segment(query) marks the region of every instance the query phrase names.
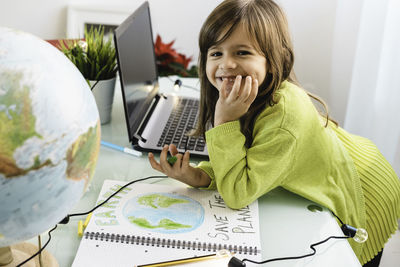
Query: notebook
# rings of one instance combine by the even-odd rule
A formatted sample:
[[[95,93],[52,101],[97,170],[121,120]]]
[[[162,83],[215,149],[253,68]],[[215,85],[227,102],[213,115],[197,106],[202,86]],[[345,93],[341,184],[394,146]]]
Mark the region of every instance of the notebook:
[[[155,55],[149,6],[148,2],[144,2],[140,7],[116,28],[114,32],[114,43],[116,48],[119,73],[129,139],[135,149],[147,151],[160,151],[164,144],[176,144],[180,153],[188,150],[195,155],[207,157],[207,149],[203,138],[186,137],[185,133],[194,128],[197,120],[199,99],[193,98],[184,98],[171,95],[163,95],[159,93],[158,75]],[[176,138],[177,133],[182,135]],[[181,115],[181,119],[176,118]]]
[[[95,210],[85,231],[72,266],[76,267],[91,266],[131,266],[154,263],[197,256],[208,255],[224,249],[231,251],[239,259],[247,258],[259,261],[261,257],[258,205],[257,201],[246,207],[239,210],[233,210],[227,207],[217,191],[194,189],[180,183],[175,185],[165,185],[141,183],[135,183],[124,189],[104,205]],[[97,202],[100,203],[124,185],[123,181],[105,180]]]

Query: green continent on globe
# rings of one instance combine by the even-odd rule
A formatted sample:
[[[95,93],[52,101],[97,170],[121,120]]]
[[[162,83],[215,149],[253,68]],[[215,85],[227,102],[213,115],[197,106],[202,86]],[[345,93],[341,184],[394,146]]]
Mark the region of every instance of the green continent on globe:
[[[90,127],[87,132],[79,136],[77,140],[73,143],[67,151],[66,160],[67,158],[67,179],[78,180],[85,179],[87,184],[94,173],[96,164],[96,160],[98,155],[100,140],[100,120],[95,127]]]
[[[35,129],[36,119],[32,111],[32,102],[30,96],[30,88],[27,84],[23,84],[23,72],[0,71],[0,79],[2,82],[0,89],[0,172],[7,178],[12,178],[18,176],[22,176],[33,170],[37,170],[45,166],[54,166],[50,159],[41,162],[38,155],[35,157],[34,162],[29,168],[22,169],[17,166],[13,156],[16,149],[24,144],[25,141],[33,137],[43,138]],[[89,181],[89,178],[93,176],[99,149],[100,137],[100,122],[98,121],[96,126],[91,128],[85,133],[79,136],[67,151],[66,158],[68,164],[67,169],[67,178],[75,180],[86,179],[86,185]]]
[[[151,225],[149,221],[144,218],[137,218],[133,216],[128,217],[128,218],[131,223],[143,228],[151,229],[158,228],[163,228],[167,230],[181,229],[184,228],[190,228],[193,226],[189,225],[186,225],[178,223],[168,219],[161,219],[158,225]]]
[[[189,203],[189,201],[184,199],[170,197],[159,194],[151,194],[149,195],[143,196],[138,198],[138,202],[139,204],[151,207],[157,209],[160,207],[163,208],[167,208],[172,205],[177,204]]]
[[[32,170],[40,168],[45,165],[50,165],[52,161],[45,161],[44,163],[40,163],[37,157],[33,166],[27,169],[22,169],[17,166],[13,156],[14,151],[28,139],[35,136],[39,138],[43,138],[35,131],[35,125],[36,119],[32,113],[32,105],[29,93],[30,89],[28,85],[22,83],[23,74],[22,72],[6,71],[8,70],[0,72],[0,80],[2,81],[2,85],[0,89],[0,171],[6,178],[10,178],[22,175]]]

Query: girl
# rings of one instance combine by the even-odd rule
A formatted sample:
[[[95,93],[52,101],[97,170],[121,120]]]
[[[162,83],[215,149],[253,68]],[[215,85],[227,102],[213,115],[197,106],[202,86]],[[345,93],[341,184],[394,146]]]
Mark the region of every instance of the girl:
[[[205,134],[210,160],[202,162],[196,167],[189,166],[189,153],[178,154],[175,145],[165,146],[160,156],[160,162],[155,161],[153,154],[149,153],[149,161],[153,168],[171,177],[193,186],[218,190],[227,205],[233,208],[241,208],[278,186],[325,206],[339,216],[345,223],[368,230],[369,238],[364,244],[359,244],[350,239],[350,244],[363,266],[378,266],[383,246],[396,230],[400,213],[400,182],[392,168],[379,152],[375,145],[365,138],[349,134],[326,117],[320,116],[307,93],[296,85],[293,72],[294,56],[286,19],[281,9],[272,0],[225,0],[209,16],[202,27],[199,38],[200,53],[199,62],[199,76],[201,83],[200,113],[198,126],[194,134]],[[177,157],[177,162],[171,167],[167,161],[168,151]]]

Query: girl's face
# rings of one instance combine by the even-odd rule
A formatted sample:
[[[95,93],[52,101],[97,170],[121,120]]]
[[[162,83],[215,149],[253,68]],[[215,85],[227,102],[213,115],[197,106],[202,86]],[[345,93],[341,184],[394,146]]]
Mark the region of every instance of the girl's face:
[[[241,87],[244,87],[245,76],[252,76],[253,79],[258,78],[258,84],[262,84],[266,76],[267,71],[266,60],[265,56],[260,53],[256,48],[256,44],[249,38],[247,32],[242,24],[236,27],[236,28],[226,40],[215,46],[210,47],[207,54],[206,70],[206,74],[209,81],[218,91],[220,91],[223,79],[228,79],[228,84],[227,91],[230,92],[234,83],[236,75],[240,75],[243,77]],[[225,29],[219,38],[223,36],[228,29]]]

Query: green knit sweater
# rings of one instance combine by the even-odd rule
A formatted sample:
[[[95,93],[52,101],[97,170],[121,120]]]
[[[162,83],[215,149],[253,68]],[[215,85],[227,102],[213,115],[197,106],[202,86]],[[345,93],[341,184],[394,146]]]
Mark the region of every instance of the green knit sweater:
[[[391,190],[392,199],[382,199],[391,208],[393,215],[390,219],[387,214],[366,211],[366,204],[365,193],[359,173],[360,164],[355,164],[353,158],[359,155],[348,151],[353,145],[354,141],[349,139],[354,137],[331,123],[328,127],[324,127],[324,122],[305,92],[293,84],[285,81],[276,92],[277,104],[268,107],[257,117],[253,131],[253,141],[251,147],[245,148],[245,136],[241,133],[239,121],[232,121],[213,128],[206,132],[206,140],[210,160],[201,162],[198,166],[208,174],[212,181],[209,188],[218,190],[227,205],[232,208],[242,208],[276,187],[280,186],[290,191],[322,205],[333,211],[346,223],[356,227],[367,228],[371,245],[369,250],[364,250],[363,245],[349,240],[351,246],[362,264],[374,257],[382,248],[384,244],[396,228],[397,220],[400,216],[400,182],[386,161],[381,157],[378,161],[384,161],[385,167],[389,166],[390,170],[385,172],[385,176],[391,176],[391,185],[384,187],[383,191]],[[368,229],[367,220],[369,225],[385,224],[389,230],[385,232],[376,227]],[[377,216],[386,216],[379,221],[370,214]],[[344,145],[343,140],[350,140]]]

